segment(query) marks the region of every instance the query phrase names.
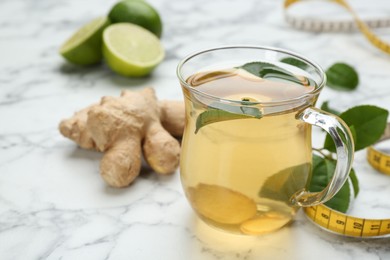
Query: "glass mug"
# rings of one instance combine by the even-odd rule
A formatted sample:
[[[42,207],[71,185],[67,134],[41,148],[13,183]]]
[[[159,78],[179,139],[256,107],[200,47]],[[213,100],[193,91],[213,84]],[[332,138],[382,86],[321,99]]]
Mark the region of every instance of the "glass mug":
[[[345,123],[340,118],[313,107],[326,81],[326,75],[320,67],[306,58],[292,52],[274,48],[255,46],[226,46],[197,52],[183,59],[177,67],[177,74],[181,84],[185,102],[185,128],[183,137],[180,167],[181,181],[187,198],[197,215],[207,224],[232,233],[255,235],[271,232],[283,227],[291,221],[299,208],[324,203],[335,195],[347,179],[353,158],[354,146],[351,134]],[[311,125],[319,126],[330,134],[335,144],[337,153],[337,164],[334,175],[327,187],[320,192],[308,192],[312,166]],[[237,68],[249,62],[259,62],[276,65],[293,73],[299,79],[307,79],[312,85],[288,85],[280,81],[264,80]],[[235,115],[235,111],[252,111],[257,111],[259,116],[253,115]],[[280,62],[284,57],[300,63],[299,67]]]

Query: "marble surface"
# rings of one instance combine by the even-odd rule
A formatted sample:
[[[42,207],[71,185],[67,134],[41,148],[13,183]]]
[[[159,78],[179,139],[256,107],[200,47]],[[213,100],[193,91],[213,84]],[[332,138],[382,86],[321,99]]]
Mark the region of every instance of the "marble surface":
[[[325,88],[318,103],[329,99],[331,106],[341,110],[359,104],[371,104],[390,109],[390,56],[373,49],[359,33],[312,33],[295,30],[283,21],[282,2],[273,0],[215,1],[199,0],[149,0],[161,13],[165,28],[162,41],[166,49],[166,58],[150,78],[138,79],[127,79],[114,74],[104,65],[82,69],[67,64],[58,54],[58,47],[73,31],[92,18],[106,13],[115,1],[95,0],[1,0],[0,6],[0,259],[200,259],[204,260],[225,259],[363,259],[367,260],[390,259],[390,238],[368,240],[345,238],[331,234],[316,227],[300,212],[292,225],[270,235],[255,237],[233,236],[211,229],[197,219],[184,198],[178,172],[172,176],[162,177],[146,169],[131,187],[123,189],[108,188],[99,176],[98,167],[101,154],[83,150],[60,135],[57,129],[59,121],[105,95],[118,95],[122,89],[138,89],[153,85],[159,98],[182,99],[175,71],[178,61],[189,53],[203,48],[226,44],[256,44],[282,47],[302,53],[326,67],[337,61],[347,61],[356,67],[361,77],[358,91],[343,94]],[[349,212],[359,217],[390,218],[390,178],[377,173],[366,163],[364,151],[356,154],[355,166],[361,185],[361,192]],[[367,1],[353,1],[359,12],[372,15],[378,13],[390,16],[390,3],[386,0],[375,0],[374,8],[367,8]],[[321,133],[316,131],[314,135],[314,144],[321,143]],[[380,33],[389,39],[390,29],[381,29]]]

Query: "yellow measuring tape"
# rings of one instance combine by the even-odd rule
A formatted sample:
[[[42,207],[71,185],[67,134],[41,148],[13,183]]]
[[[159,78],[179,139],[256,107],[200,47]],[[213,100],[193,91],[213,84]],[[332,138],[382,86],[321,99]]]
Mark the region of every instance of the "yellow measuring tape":
[[[390,219],[369,219],[359,218],[347,215],[334,210],[322,204],[312,207],[304,208],[304,211],[311,220],[318,225],[326,229],[335,233],[353,237],[360,237],[364,238],[371,237],[378,237],[390,235]],[[390,155],[376,149],[376,148],[372,146],[367,149],[367,160],[377,170],[382,173],[390,175]],[[378,142],[390,139],[390,123],[389,123],[382,138]]]
[[[390,45],[381,39],[375,34],[371,31],[370,27],[386,27],[390,26],[390,19],[385,19],[373,20],[367,23],[361,20],[345,0],[327,0],[341,6],[349,12],[352,16],[357,27],[370,43],[379,49],[383,51],[388,54],[390,54]],[[339,22],[328,22],[316,20],[302,19],[297,18],[290,15],[287,11],[288,8],[294,4],[301,2],[306,2],[303,0],[285,0],[284,5],[285,15],[286,21],[296,28],[308,30],[319,31],[333,31],[348,30],[352,28],[351,23]]]
[[[367,158],[372,167],[381,172],[385,174],[390,175],[390,155],[376,149],[372,147],[369,147],[367,151]],[[379,142],[390,139],[390,125],[389,123],[385,131],[385,132]]]

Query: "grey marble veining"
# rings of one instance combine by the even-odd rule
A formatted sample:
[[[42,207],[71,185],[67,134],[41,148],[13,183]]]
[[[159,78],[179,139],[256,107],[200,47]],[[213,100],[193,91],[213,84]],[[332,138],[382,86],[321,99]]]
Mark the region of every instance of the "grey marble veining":
[[[122,89],[137,89],[152,85],[161,99],[182,99],[181,92],[175,73],[177,62],[186,55],[199,49],[225,44],[258,44],[286,48],[304,54],[325,67],[337,61],[346,61],[356,67],[360,75],[360,84],[357,92],[341,93],[325,88],[318,101],[331,100],[330,105],[340,110],[359,104],[371,104],[390,109],[390,57],[371,47],[359,33],[313,33],[295,30],[283,21],[282,1],[266,0],[227,1],[185,0],[149,0],[160,11],[164,24],[163,44],[166,50],[166,59],[149,78],[141,79],[127,79],[114,74],[104,65],[81,69],[68,64],[58,55],[59,46],[73,31],[94,17],[106,14],[115,1],[91,0],[76,1],[24,0],[1,0],[0,6],[0,259],[195,259],[209,260],[224,259],[360,259],[369,260],[390,259],[390,238],[365,240],[346,238],[331,234],[316,227],[300,211],[295,222],[278,232],[266,236],[254,237],[233,236],[209,228],[195,217],[184,197],[180,184],[179,173],[166,177],[158,176],[146,168],[131,187],[124,189],[114,189],[106,186],[100,177],[98,167],[101,153],[82,150],[59,134],[57,127],[60,120],[106,95],[118,95]],[[364,151],[356,154],[354,166],[360,180],[361,192],[349,212],[357,217],[390,218],[389,190],[390,178],[376,172],[366,163]],[[370,8],[367,1],[359,0],[352,3],[363,16],[378,15],[390,16],[390,3],[386,0],[370,1],[380,9]],[[314,131],[314,145],[321,145],[323,135],[318,131]],[[390,29],[380,29],[380,34],[389,39]]]

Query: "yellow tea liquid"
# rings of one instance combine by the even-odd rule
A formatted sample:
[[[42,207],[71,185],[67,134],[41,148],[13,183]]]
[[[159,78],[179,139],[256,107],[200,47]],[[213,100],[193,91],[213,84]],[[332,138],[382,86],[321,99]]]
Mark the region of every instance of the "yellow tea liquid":
[[[305,107],[288,109],[284,112],[275,114],[264,114],[261,119],[253,118],[237,119],[212,123],[204,126],[195,134],[197,117],[206,110],[208,105],[184,88],[187,118],[182,146],[181,165],[181,177],[185,192],[193,208],[206,223],[224,230],[244,234],[261,234],[276,230],[290,222],[298,208],[290,203],[290,199],[293,194],[306,188],[311,176],[311,126],[295,118],[297,112]],[[204,93],[231,100],[254,100],[266,102],[290,99],[311,91],[316,86],[305,86],[293,83],[261,79],[241,69],[228,69],[230,70],[202,72],[189,77],[187,82]]]

